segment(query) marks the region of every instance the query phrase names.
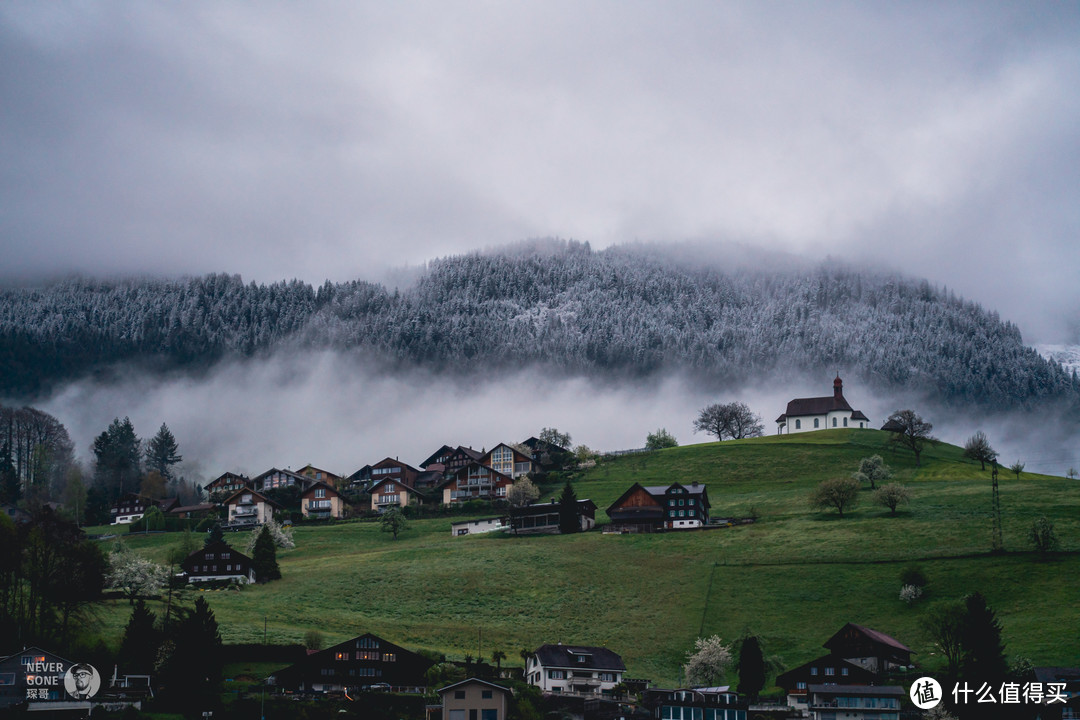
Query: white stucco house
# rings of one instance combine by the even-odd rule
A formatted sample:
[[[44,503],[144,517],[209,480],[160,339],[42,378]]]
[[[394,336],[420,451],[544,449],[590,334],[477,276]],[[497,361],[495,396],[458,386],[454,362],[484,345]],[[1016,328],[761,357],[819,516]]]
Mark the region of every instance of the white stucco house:
[[[526,659],[525,680],[545,693],[579,695],[600,697],[611,695],[617,685],[621,683],[626,669],[620,656],[607,648],[586,646],[568,646],[560,644],[544,644]]]
[[[794,433],[837,428],[869,428],[869,419],[860,410],[853,410],[843,395],[843,383],[838,374],[833,383],[833,396],[793,399],[788,403],[786,412],[777,418],[777,434]]]

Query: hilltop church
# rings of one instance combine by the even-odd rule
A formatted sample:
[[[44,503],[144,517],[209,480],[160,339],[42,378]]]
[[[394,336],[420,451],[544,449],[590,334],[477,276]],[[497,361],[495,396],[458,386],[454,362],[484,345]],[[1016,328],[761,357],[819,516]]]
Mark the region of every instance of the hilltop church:
[[[778,434],[804,432],[832,428],[869,428],[869,420],[861,411],[853,410],[844,397],[842,392],[843,384],[838,374],[833,383],[833,396],[793,399],[788,403],[786,412],[777,418]]]

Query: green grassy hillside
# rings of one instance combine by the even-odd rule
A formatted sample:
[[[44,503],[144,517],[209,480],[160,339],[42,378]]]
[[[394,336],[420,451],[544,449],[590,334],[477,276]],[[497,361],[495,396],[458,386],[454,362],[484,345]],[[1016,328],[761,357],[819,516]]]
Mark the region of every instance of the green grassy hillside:
[[[481,633],[483,657],[500,648],[515,660],[520,650],[548,642],[605,645],[623,654],[631,676],[675,683],[687,651],[700,633],[735,639],[747,629],[763,636],[766,650],[792,667],[821,654],[821,643],[848,621],[867,625],[891,634],[917,651],[916,660],[931,670],[940,664],[920,626],[932,603],[980,589],[1003,623],[1008,652],[1043,665],[1079,665],[1080,616],[1074,610],[1080,587],[1080,482],[1037,475],[1000,475],[1006,555],[990,555],[990,472],[962,459],[960,449],[946,444],[925,450],[921,469],[908,452],[890,453],[885,432],[839,430],[683,447],[605,461],[575,479],[577,496],[592,498],[602,510],[634,482],[653,484],[700,481],[707,484],[714,516],[746,516],[752,507],[761,518],[756,524],[716,530],[644,536],[601,535],[518,537],[495,535],[452,538],[448,519],[417,521],[395,541],[371,522],[296,529],[297,548],[278,554],[284,579],[264,586],[208,593],[227,642],[261,642],[265,619],[270,641],[299,642],[307,629],[321,630],[329,643],[370,631],[407,647],[437,650],[452,656],[476,655]],[[821,479],[851,475],[862,457],[881,453],[914,498],[895,518],[861,492],[859,507],[844,516],[809,509],[806,496]],[[1053,519],[1064,551],[1044,562],[1028,551],[1027,530],[1040,514]],[[900,571],[918,563],[929,577],[928,595],[910,608],[898,599]],[[173,535],[127,537],[130,546],[160,561],[178,540]],[[117,600],[100,606],[101,621],[119,639],[130,608]]]

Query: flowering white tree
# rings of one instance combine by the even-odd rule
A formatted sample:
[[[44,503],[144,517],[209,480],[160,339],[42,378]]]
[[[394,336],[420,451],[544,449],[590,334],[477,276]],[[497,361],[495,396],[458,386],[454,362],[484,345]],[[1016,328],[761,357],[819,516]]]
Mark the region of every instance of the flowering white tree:
[[[157,595],[163,590],[168,579],[169,572],[166,567],[159,565],[137,555],[123,545],[118,543],[108,557],[108,570],[106,574],[106,588],[122,591],[133,604],[135,597]]]
[[[902,586],[899,595],[899,599],[910,605],[912,604],[922,596],[922,590],[918,585],[906,584]]]
[[[275,521],[271,519],[266,522],[263,526],[258,526],[253,529],[248,539],[246,550],[249,555],[253,552],[256,542],[262,530],[262,527],[267,527],[274,542],[275,546],[284,549],[290,549],[295,547],[295,543],[292,532],[292,527],[284,528]]]
[[[688,661],[684,668],[687,685],[691,687],[714,686],[723,680],[727,669],[732,661],[731,649],[729,645],[724,645],[720,637],[715,635],[708,638],[698,638],[695,642],[694,651],[688,653]]]

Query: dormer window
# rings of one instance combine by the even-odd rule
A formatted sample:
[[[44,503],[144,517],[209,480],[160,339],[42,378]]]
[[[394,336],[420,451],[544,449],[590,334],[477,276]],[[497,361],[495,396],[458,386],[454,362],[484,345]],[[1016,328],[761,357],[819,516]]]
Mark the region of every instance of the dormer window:
[[[577,662],[580,663],[585,663],[586,661],[586,656],[582,655],[578,655],[577,658]]]

